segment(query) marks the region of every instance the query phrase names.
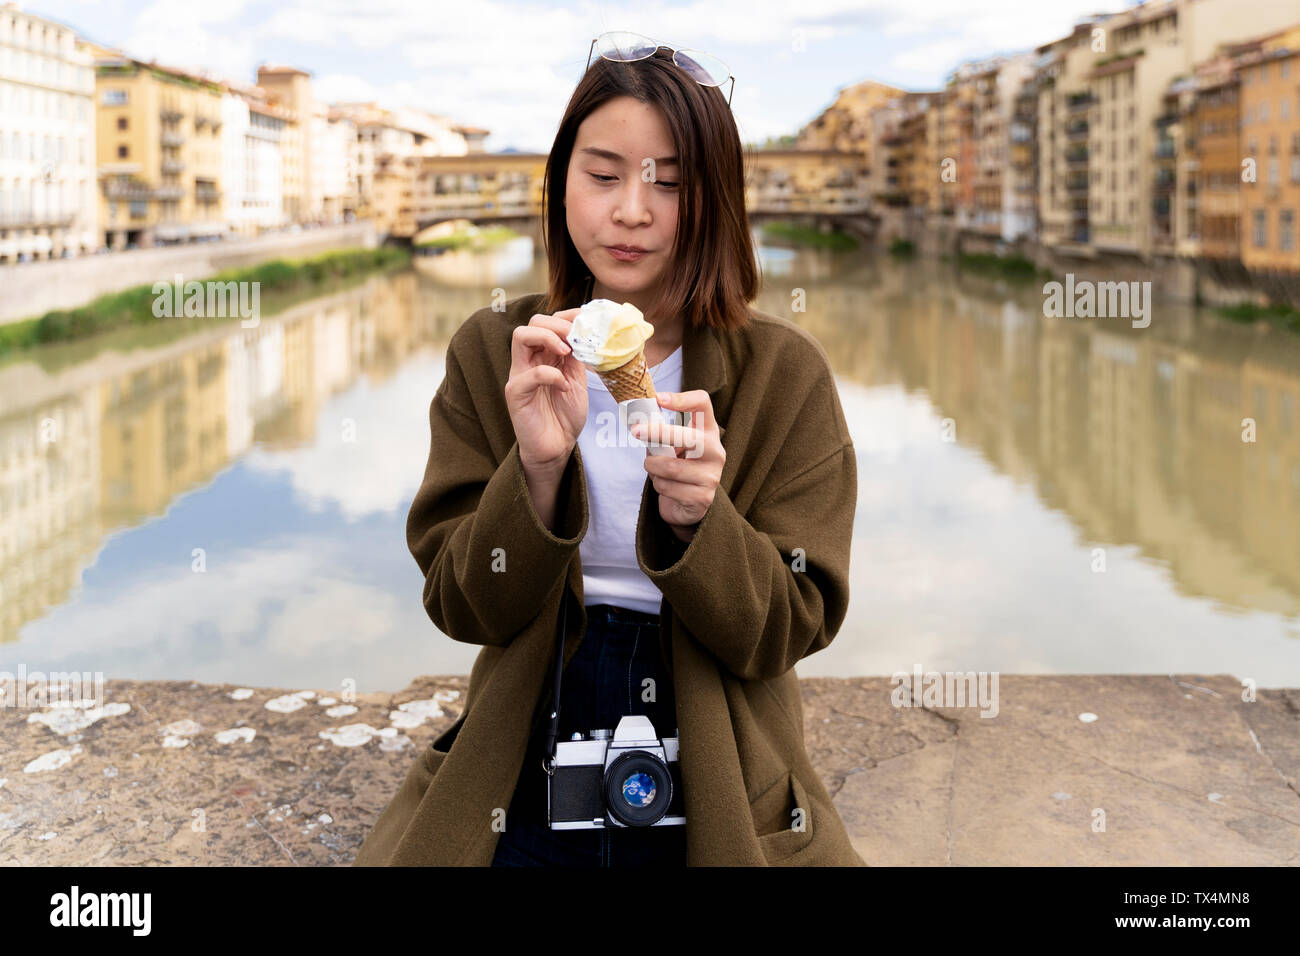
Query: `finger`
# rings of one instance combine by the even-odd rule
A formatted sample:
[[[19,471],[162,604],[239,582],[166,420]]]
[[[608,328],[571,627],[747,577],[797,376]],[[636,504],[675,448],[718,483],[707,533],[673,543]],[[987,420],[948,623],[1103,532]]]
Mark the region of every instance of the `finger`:
[[[571,354],[572,349],[554,330],[541,326],[526,325],[517,327],[512,334],[512,361],[520,367],[533,364],[539,352],[553,354],[564,358]]]
[[[657,493],[662,497],[671,499],[683,508],[691,510],[702,510],[704,506],[704,498],[700,486],[651,475],[651,482]]]
[[[647,452],[644,463],[644,470],[652,476],[674,481],[684,486],[698,489],[717,486],[717,470],[677,464],[685,459],[662,455],[652,455]]]
[[[690,419],[692,426],[702,431],[716,428],[716,421],[709,393],[701,388],[683,392],[670,392],[657,396],[661,407],[692,415]]]
[[[516,386],[522,396],[529,396],[539,388],[544,387],[553,387],[560,391],[568,391],[570,386],[563,372],[554,366],[543,364],[539,364],[518,375],[513,377],[512,381],[518,382]]]
[[[572,325],[572,320],[576,315],[579,309],[570,309],[550,315],[544,314],[534,314],[529,321],[529,326],[545,327],[553,330],[563,337],[567,335]]]
[[[707,435],[697,427],[671,425],[661,421],[637,422],[629,427],[630,433],[636,437],[657,444],[665,444],[689,450],[700,450],[701,456],[707,452],[711,452],[711,447],[707,441]]]

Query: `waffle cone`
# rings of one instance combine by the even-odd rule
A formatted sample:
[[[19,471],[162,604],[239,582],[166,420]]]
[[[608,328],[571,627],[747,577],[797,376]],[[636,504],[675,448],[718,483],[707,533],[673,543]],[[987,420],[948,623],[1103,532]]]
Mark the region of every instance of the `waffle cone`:
[[[654,398],[656,393],[643,350],[639,351],[633,359],[623,365],[611,370],[597,373],[617,402],[640,398]]]

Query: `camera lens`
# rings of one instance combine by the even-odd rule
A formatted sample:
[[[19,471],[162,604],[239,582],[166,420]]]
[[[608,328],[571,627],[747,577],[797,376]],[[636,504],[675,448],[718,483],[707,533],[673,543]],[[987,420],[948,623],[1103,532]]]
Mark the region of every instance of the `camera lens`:
[[[651,776],[638,770],[627,776],[624,780],[622,786],[622,794],[626,802],[637,808],[647,807],[654,800],[656,793],[655,782]]]
[[[633,750],[620,755],[610,765],[606,773],[602,790],[607,811],[617,820],[627,826],[650,826],[659,821],[666,813],[671,802],[673,787],[671,773],[660,758],[646,751]]]

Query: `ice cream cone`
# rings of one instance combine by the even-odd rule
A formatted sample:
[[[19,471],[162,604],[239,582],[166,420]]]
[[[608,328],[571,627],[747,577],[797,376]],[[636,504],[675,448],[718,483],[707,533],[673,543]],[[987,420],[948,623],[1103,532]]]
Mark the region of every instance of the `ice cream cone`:
[[[632,399],[643,398],[655,398],[656,393],[643,349],[628,362],[614,369],[597,373],[617,403]]]

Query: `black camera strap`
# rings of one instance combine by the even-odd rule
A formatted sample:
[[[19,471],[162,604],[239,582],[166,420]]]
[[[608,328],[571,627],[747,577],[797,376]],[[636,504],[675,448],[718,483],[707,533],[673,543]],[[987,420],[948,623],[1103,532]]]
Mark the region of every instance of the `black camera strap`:
[[[566,633],[568,594],[567,573],[562,585],[560,614],[556,640],[557,650],[555,669],[554,692],[550,722],[546,740],[546,750],[543,760],[543,767],[549,776],[554,770],[559,721],[561,682]]]

